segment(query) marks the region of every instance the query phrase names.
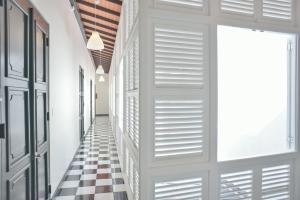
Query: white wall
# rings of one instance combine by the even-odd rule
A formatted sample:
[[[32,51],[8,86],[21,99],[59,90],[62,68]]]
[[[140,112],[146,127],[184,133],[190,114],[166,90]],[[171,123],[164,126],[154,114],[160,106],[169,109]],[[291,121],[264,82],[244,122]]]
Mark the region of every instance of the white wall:
[[[54,191],[57,187],[74,155],[79,145],[79,93],[79,65],[84,69],[85,83],[85,131],[90,125],[90,80],[94,81],[95,71],[93,62],[87,50],[77,22],[75,16],[72,11],[68,0],[31,0],[50,25],[50,116],[50,162],[51,183]]]
[[[109,77],[106,73],[104,76],[105,80],[105,82],[100,82],[98,81],[100,76],[97,75],[96,78],[96,91],[97,95],[96,106],[96,114],[109,114]]]

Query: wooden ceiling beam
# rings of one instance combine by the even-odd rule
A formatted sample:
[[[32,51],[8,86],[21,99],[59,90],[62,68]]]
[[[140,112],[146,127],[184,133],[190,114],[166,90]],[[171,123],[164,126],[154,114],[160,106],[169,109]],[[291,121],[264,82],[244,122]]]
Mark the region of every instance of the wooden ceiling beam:
[[[101,53],[94,51],[92,51],[93,54],[101,56],[99,55],[104,56],[112,57],[112,53],[110,52],[105,51],[107,52],[103,51],[105,52],[102,51]]]
[[[109,2],[122,6],[122,1],[118,0],[106,0]]]
[[[99,6],[101,5],[96,5],[96,9],[108,13],[112,15],[118,16],[119,18],[120,14],[120,13],[116,11],[109,9],[105,7]],[[82,0],[76,0],[77,3],[93,8],[95,8],[95,4]]]
[[[96,22],[96,23],[93,21],[88,19],[82,18],[82,22],[89,23],[87,24],[95,25],[95,23],[97,27],[98,26],[104,29],[107,29],[114,32],[117,32],[117,29],[113,28],[114,27],[109,26]]]
[[[119,24],[119,22],[115,20],[110,19],[96,14],[96,19],[99,19],[107,22],[110,23],[117,25]],[[95,16],[94,14],[89,12],[82,9],[78,9],[79,13],[83,14],[81,15],[86,15],[94,18]]]
[[[105,59],[106,60],[111,60],[112,56],[110,55],[101,55],[101,59],[100,60],[100,55],[98,54],[92,53],[92,55],[97,57],[97,61]]]
[[[112,56],[110,55],[106,55],[102,54],[101,56],[99,54],[93,53],[92,52],[93,55],[98,57],[99,59],[97,60],[100,60],[100,56],[102,61],[102,59],[107,59],[111,60]]]
[[[110,39],[117,37],[116,36],[116,34],[109,33],[101,30],[97,28],[96,27],[96,31],[100,33],[102,38],[102,35],[108,36],[112,37]],[[83,23],[84,28],[91,31],[95,31],[95,28],[88,26],[84,24]]]
[[[96,51],[92,51],[92,53],[99,55],[101,54],[102,55],[106,55],[111,57],[113,54],[111,51],[107,50],[102,50],[104,51],[100,51],[102,52],[100,53]]]

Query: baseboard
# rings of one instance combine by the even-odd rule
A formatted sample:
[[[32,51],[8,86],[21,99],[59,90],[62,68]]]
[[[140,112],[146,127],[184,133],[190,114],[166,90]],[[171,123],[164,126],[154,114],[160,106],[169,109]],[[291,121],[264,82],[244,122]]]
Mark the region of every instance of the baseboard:
[[[96,116],[109,116],[109,114],[96,114]]]

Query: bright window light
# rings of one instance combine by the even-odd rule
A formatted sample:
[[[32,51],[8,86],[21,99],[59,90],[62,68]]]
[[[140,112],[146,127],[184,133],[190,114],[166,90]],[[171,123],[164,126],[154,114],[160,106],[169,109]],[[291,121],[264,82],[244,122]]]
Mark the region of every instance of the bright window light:
[[[295,46],[296,36],[292,34],[288,34],[258,31],[247,29],[224,26],[218,26],[218,160],[223,161],[278,154],[291,152],[295,150],[295,97],[295,84],[296,80],[295,65]]]

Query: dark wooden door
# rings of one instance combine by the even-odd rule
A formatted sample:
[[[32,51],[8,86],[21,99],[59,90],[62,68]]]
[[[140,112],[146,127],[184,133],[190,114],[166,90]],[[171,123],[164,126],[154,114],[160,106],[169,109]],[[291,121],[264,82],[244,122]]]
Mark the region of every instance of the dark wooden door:
[[[26,0],[13,2],[9,0],[4,1],[5,23],[5,33],[4,37],[5,43],[5,56],[4,73],[2,77],[3,81],[2,89],[4,90],[4,97],[5,105],[4,110],[6,128],[5,132],[5,144],[2,149],[3,153],[2,162],[3,169],[2,173],[3,199],[8,200],[30,200],[31,198],[32,174],[30,144],[30,134],[31,130],[30,123],[30,93],[29,60],[30,56],[29,49],[29,38],[30,14],[31,6]]]
[[[48,49],[44,43],[43,51],[42,66],[44,68],[43,79],[36,75],[40,61],[41,53],[36,46],[36,30],[35,28],[36,24],[42,24],[41,27],[45,26],[46,22],[40,23],[43,19],[37,16],[36,12],[28,0],[4,0],[0,11],[1,27],[1,93],[3,99],[1,106],[1,121],[5,126],[0,126],[0,132],[3,139],[1,141],[1,186],[0,191],[1,199],[6,200],[25,200],[48,199],[49,170],[48,139],[48,127],[46,118],[46,114],[48,110],[48,80],[46,72],[48,68]],[[48,29],[41,29],[45,34],[44,41],[46,41]],[[40,59],[37,63],[36,58]],[[2,130],[1,127],[6,127]]]
[[[82,68],[80,66],[79,75],[79,122],[80,128],[79,126],[80,132],[80,139],[82,139],[84,135],[84,72]]]
[[[49,96],[48,92],[49,78],[49,40],[49,27],[47,23],[37,11],[33,9],[32,18],[32,51],[33,57],[31,65],[34,67],[30,68],[31,84],[31,107],[33,108],[31,114],[32,122],[31,124],[33,128],[32,141],[33,145],[31,146],[34,158],[33,160],[32,171],[34,178],[35,187],[32,192],[37,200],[45,200],[50,198],[49,193],[50,186],[49,173],[49,127],[48,123],[49,117]]]

